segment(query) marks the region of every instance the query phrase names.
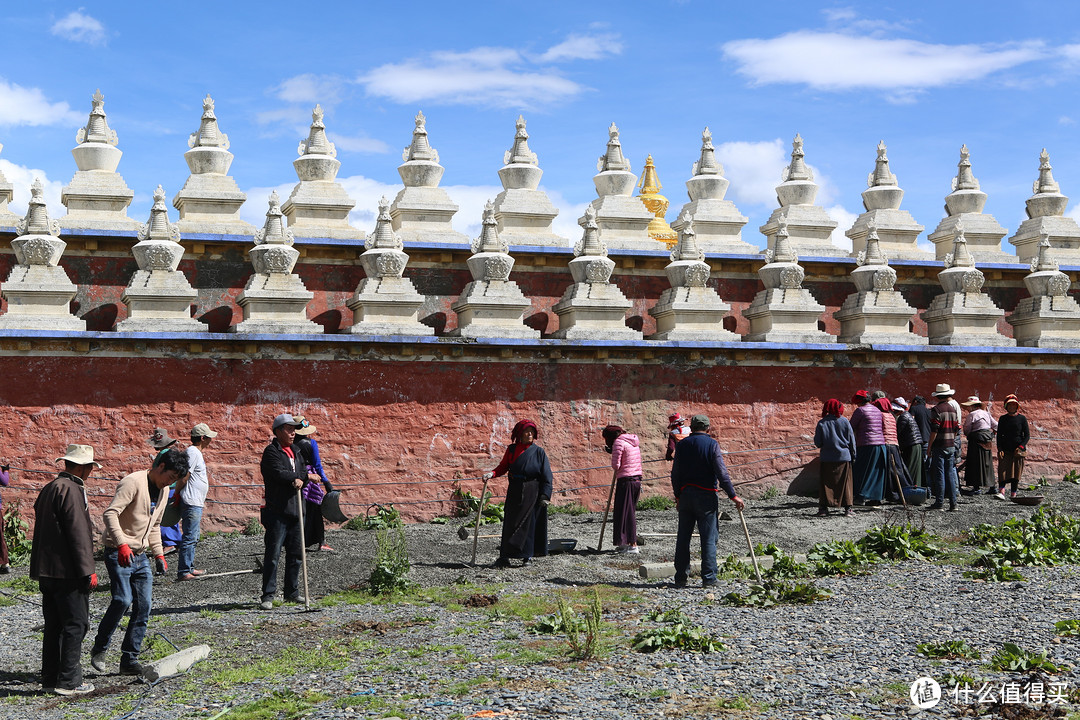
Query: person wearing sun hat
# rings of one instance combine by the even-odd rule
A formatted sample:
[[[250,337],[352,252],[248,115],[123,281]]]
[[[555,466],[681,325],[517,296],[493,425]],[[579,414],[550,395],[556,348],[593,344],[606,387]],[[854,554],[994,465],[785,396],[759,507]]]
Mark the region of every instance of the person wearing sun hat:
[[[1004,403],[1006,414],[999,419],[997,440],[998,454],[998,489],[997,498],[1005,499],[1004,491],[1005,485],[1009,483],[1011,497],[1016,497],[1027,451],[1026,446],[1030,440],[1030,432],[1026,417],[1019,412],[1020,408],[1019,400],[1015,394],[1009,394]]]
[[[89,594],[97,585],[94,555],[94,542],[85,484],[93,469],[102,467],[94,459],[94,450],[90,445],[70,444],[64,456],[55,460],[64,462],[64,470],[41,490],[34,504],[35,519],[29,576],[38,581],[42,596],[43,629],[41,682],[43,690],[61,695],[85,694],[94,691],[93,683],[84,682],[80,662],[82,643],[89,628]]]
[[[931,453],[931,467],[930,482],[935,501],[928,509],[939,509],[943,507],[945,498],[949,499],[949,511],[956,510],[956,486],[953,480],[955,475],[956,439],[960,431],[959,413],[951,399],[955,392],[947,383],[937,384],[934,395],[938,402],[931,410],[930,434],[929,441]]]
[[[904,397],[897,397],[892,400],[892,411],[896,419],[898,441],[901,458],[907,468],[913,487],[924,487],[925,483],[923,455],[923,439],[918,423],[910,412],[908,403]]]
[[[316,427],[302,416],[294,416],[295,420],[300,423],[296,430],[295,444],[299,447],[306,463],[308,474],[313,473],[319,476],[322,482],[308,482],[303,489],[304,509],[304,540],[307,546],[314,546],[319,551],[334,552],[333,548],[325,543],[325,525],[322,510],[322,503],[325,495],[333,490],[333,486],[328,479],[323,468],[318,444],[314,436],[317,431]]]
[[[177,567],[177,581],[193,580],[205,572],[194,567],[195,548],[200,536],[200,526],[209,486],[208,474],[203,453],[218,434],[205,423],[200,422],[193,427],[190,433],[190,445],[185,451],[189,465],[189,476],[187,481],[179,491],[179,498],[177,502],[181,517],[182,535],[178,548]]]
[[[997,482],[994,474],[992,449],[998,423],[984,407],[978,395],[973,395],[961,404],[970,410],[961,425],[968,442],[968,447],[965,465],[965,483],[971,488],[972,494],[995,494],[997,490]]]

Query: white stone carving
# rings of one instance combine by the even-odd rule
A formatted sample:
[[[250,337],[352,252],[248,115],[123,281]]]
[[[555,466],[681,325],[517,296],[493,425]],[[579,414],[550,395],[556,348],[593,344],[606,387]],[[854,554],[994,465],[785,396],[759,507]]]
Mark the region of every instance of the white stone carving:
[[[334,144],[327,138],[321,105],[316,105],[312,113],[312,121],[307,139],[300,141],[298,148],[299,157],[293,162],[299,181],[281,208],[295,237],[328,238],[347,240],[359,240],[363,238],[363,233],[349,224],[349,212],[355,207],[355,202],[336,179],[340,166]]]
[[[801,286],[805,272],[798,264],[798,257],[789,243],[789,235],[784,218],[780,216],[774,236],[774,247],[766,253],[767,263],[757,272],[764,286],[743,313],[750,324],[749,334],[743,336],[743,341],[754,342],[806,343],[831,343],[836,340],[833,336],[818,329],[818,320],[825,308],[817,302],[809,291]]]
[[[598,197],[589,205],[595,212],[595,221],[608,249],[657,249],[666,247],[649,236],[649,224],[655,216],[639,199],[631,197],[637,182],[637,176],[632,172],[630,162],[623,156],[618,127],[613,122],[608,130],[609,138],[605,154],[600,157],[597,164],[598,172],[593,179]],[[585,220],[584,216],[578,220],[578,224],[584,226]]]
[[[699,159],[692,164],[691,178],[685,183],[690,201],[681,208],[677,219],[671,226],[678,234],[683,228],[682,222],[685,217],[693,217],[697,245],[700,250],[712,254],[757,254],[758,247],[741,240],[741,230],[748,220],[731,201],[724,198],[730,182],[723,175],[723,166],[716,160],[711,131],[706,127],[702,133],[702,143]]]
[[[684,341],[738,341],[739,336],[723,328],[723,321],[730,308],[712,288],[706,287],[712,270],[704,260],[705,255],[697,245],[695,234],[695,219],[684,210],[679,219],[680,234],[678,243],[671,254],[671,262],[664,268],[671,287],[663,291],[657,303],[649,312],[656,320],[657,332],[649,337],[653,340]],[[700,163],[707,162],[704,157]]]
[[[966,239],[971,254],[978,262],[1015,262],[1015,257],[1001,249],[1001,240],[1008,233],[993,216],[982,212],[988,196],[980,190],[980,184],[973,174],[968,147],[963,145],[960,152],[957,176],[952,179],[952,192],[945,197],[946,216],[927,238],[935,244],[937,260],[943,260],[952,248],[956,234],[956,225],[963,222]]]
[[[323,327],[307,318],[306,307],[315,294],[308,291],[300,277],[293,270],[300,254],[293,246],[294,239],[280,207],[279,197],[275,191],[270,194],[264,227],[253,233],[254,247],[248,251],[254,271],[236,302],[243,308],[244,320],[229,329],[238,333],[264,333],[303,334],[322,333]]]
[[[62,191],[61,200],[68,210],[61,223],[65,228],[131,231],[138,227],[138,223],[127,216],[126,211],[135,195],[116,171],[123,152],[117,147],[118,140],[116,132],[109,127],[104,109],[104,97],[98,89],[92,98],[92,108],[86,126],[78,130],[76,138],[78,145],[71,151],[78,169],[71,181]]]
[[[385,197],[380,200],[376,226],[365,242],[365,251],[359,256],[366,276],[347,305],[353,310],[354,322],[347,331],[352,334],[371,335],[434,335],[434,329],[420,322],[418,317],[425,298],[416,291],[411,281],[403,276],[409,257],[403,250],[403,239],[394,231],[390,204]],[[422,133],[423,143],[419,142],[415,133],[413,145],[418,157],[437,157],[433,150],[427,147],[422,114],[417,116],[417,131]]]
[[[861,194],[866,211],[857,218],[853,226],[845,233],[852,241],[853,249],[851,254],[855,258],[865,247],[869,224],[872,220],[877,229],[882,250],[889,258],[907,260],[931,260],[931,254],[917,248],[917,239],[924,227],[916,222],[909,212],[900,208],[904,192],[899,186],[896,177],[891,171],[884,141],[878,144],[874,171],[868,176],[868,189]]]
[[[219,130],[214,101],[208,94],[203,101],[203,110],[199,129],[190,135],[188,142],[189,150],[183,155],[191,173],[182,188],[173,199],[173,205],[179,212],[178,228],[184,233],[198,233],[251,235],[256,229],[238,216],[240,209],[247,197],[228,173],[233,157],[227,135]]]
[[[792,144],[791,163],[781,172],[781,183],[776,187],[777,199],[780,207],[773,211],[769,220],[758,229],[767,239],[767,249],[771,249],[775,242],[775,235],[781,220],[785,223],[789,235],[788,242],[797,254],[821,257],[836,257],[845,255],[847,251],[832,243],[831,236],[837,225],[822,206],[814,204],[819,188],[815,182],[810,168],[805,162],[803,139],[797,132]]]
[[[607,257],[607,250],[601,238],[597,210],[590,204],[580,222],[583,228],[583,238],[575,247],[575,257],[568,263],[573,282],[553,308],[559,319],[559,328],[551,337],[571,339],[642,339],[641,332],[633,330],[625,324],[626,314],[632,304],[610,279],[616,264]],[[614,151],[609,141],[609,154],[616,166],[622,153]],[[617,129],[611,138],[617,142]],[[653,214],[646,212],[650,219]]]
[[[1065,216],[1069,198],[1061,193],[1059,184],[1054,180],[1048,154],[1045,148],[1041,152],[1038,178],[1033,185],[1033,194],[1026,202],[1027,218],[1008,241],[1014,245],[1020,262],[1028,262],[1038,254],[1038,244],[1043,234],[1048,236],[1058,259],[1069,264],[1080,264],[1080,227],[1074,218]]]
[[[1072,283],[1068,275],[1058,270],[1058,264],[1052,256],[1052,246],[1049,234],[1044,234],[1038,242],[1038,254],[1031,260],[1031,272],[1024,279],[1031,297],[1022,299],[1007,320],[1013,328],[1013,333],[1018,346],[1073,348],[1080,347],[1080,305],[1068,295]]]
[[[517,284],[509,279],[515,261],[507,252],[507,243],[500,237],[494,204],[489,201],[484,210],[481,233],[472,244],[473,255],[467,261],[473,279],[451,307],[458,317],[458,327],[450,334],[465,337],[478,337],[539,338],[541,333],[523,324],[524,313],[532,306]],[[508,158],[514,152],[518,158],[528,158],[527,145],[516,143]],[[519,118],[519,139],[523,141],[524,121]]]
[[[16,226],[19,234],[11,243],[17,261],[0,288],[0,293],[7,302],[7,310],[0,318],[0,330],[86,330],[85,322],[74,316],[68,308],[78,289],[59,265],[66,243],[59,238],[59,224],[49,217],[43,197],[43,189],[39,179],[35,179],[31,189],[31,196],[26,215]]]
[[[506,244],[549,247],[567,247],[570,240],[555,233],[551,225],[558,213],[546,193],[538,188],[543,172],[539,167],[537,155],[528,146],[528,134],[523,116],[518,117],[513,147],[504,154],[504,166],[498,171],[503,190],[496,198],[494,204],[495,217],[499,236]]]

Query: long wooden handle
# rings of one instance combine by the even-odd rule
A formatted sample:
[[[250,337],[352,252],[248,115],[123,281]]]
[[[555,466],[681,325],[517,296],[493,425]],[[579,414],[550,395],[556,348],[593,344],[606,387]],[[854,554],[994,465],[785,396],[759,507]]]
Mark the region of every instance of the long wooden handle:
[[[308,570],[306,560],[306,543],[304,531],[305,514],[304,509],[304,502],[302,496],[302,487],[297,489],[301,551],[304,591],[304,595],[305,609],[310,609],[310,598],[308,578]]]
[[[476,561],[478,540],[479,538],[479,529],[481,522],[486,496],[486,492],[490,478],[486,478],[483,485],[477,516],[474,528],[473,544],[472,549],[471,565],[475,565]]]
[[[739,513],[742,526],[752,560],[758,584],[762,584],[762,578],[753,545],[748,530],[742,508],[737,508]]]
[[[614,492],[617,480],[615,473],[613,471],[613,476],[606,505],[598,542],[597,550],[599,553],[602,549],[607,521],[611,506]]]

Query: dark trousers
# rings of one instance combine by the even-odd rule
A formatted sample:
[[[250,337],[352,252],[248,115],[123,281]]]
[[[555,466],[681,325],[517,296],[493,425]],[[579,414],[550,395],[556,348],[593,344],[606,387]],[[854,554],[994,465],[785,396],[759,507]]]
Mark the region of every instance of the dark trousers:
[[[284,593],[285,599],[293,599],[299,595],[299,577],[302,566],[300,527],[300,518],[287,516],[264,508],[262,512],[262,519],[265,530],[264,545],[262,600],[272,600],[276,594],[279,557],[284,545],[286,557],[285,564]]]
[[[0,506],[0,566],[7,565],[9,564],[9,553],[4,535],[2,506]]]
[[[82,642],[89,628],[89,592],[85,580],[68,580],[41,578],[38,583],[42,594],[42,608],[44,621],[41,682],[43,687],[76,688],[84,682],[80,662]]]
[[[717,561],[716,557],[718,500],[718,493],[693,487],[684,487],[678,499],[678,520],[676,546],[674,561],[675,569],[675,583],[686,584],[691,559],[690,544],[695,526],[699,533],[701,549],[701,576],[704,584],[708,585],[717,582]]]
[[[304,501],[304,541],[306,546],[309,547],[313,545],[320,546],[324,544],[325,536],[325,526],[320,504],[313,503],[309,501]]]
[[[641,484],[641,475],[617,478],[614,500],[613,517],[613,541],[616,546],[625,545],[637,545],[636,504],[640,496]]]

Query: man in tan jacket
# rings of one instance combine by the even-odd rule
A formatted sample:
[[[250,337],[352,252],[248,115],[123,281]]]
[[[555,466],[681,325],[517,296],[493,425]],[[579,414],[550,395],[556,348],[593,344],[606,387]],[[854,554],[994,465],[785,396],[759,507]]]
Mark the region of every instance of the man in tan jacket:
[[[112,599],[99,626],[91,653],[91,665],[99,672],[105,672],[105,655],[112,636],[130,606],[132,611],[121,649],[120,675],[140,675],[142,668],[138,661],[151,609],[153,576],[148,553],[154,557],[161,573],[167,568],[161,542],[160,525],[167,503],[167,487],[185,479],[188,474],[187,456],[179,450],[169,449],[157,455],[150,470],[132,473],[121,479],[112,502],[103,515],[104,526],[105,562],[109,574]]]

